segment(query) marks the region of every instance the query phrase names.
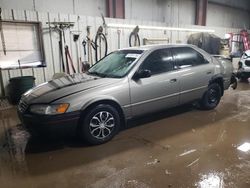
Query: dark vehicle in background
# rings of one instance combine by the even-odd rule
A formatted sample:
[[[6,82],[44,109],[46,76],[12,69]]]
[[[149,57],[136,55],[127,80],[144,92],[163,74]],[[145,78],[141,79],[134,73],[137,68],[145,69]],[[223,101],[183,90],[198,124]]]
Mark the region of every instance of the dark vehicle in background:
[[[50,81],[40,85],[25,93],[22,97],[18,106],[18,113],[21,120],[28,130],[39,133],[43,130],[50,130],[56,128],[63,129],[63,127],[69,128],[76,132],[77,135],[91,144],[101,144],[110,140],[117,134],[121,127],[125,125],[127,120],[139,116],[155,112],[187,103],[198,102],[203,109],[210,110],[215,108],[219,103],[225,89],[229,88],[233,72],[233,67],[231,63],[223,63],[202,50],[192,45],[153,45],[134,48],[128,48],[112,52],[89,69],[87,73],[79,74],[75,74]]]

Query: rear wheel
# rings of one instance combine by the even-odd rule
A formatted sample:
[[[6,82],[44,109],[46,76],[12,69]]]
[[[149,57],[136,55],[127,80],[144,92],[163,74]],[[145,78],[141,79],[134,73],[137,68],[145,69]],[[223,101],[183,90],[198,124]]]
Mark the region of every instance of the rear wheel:
[[[208,86],[208,89],[204,95],[201,101],[201,105],[202,109],[209,110],[213,109],[219,104],[221,97],[222,89],[218,83],[213,83]]]
[[[85,140],[89,143],[93,145],[101,144],[106,142],[110,140],[118,133],[120,126],[120,118],[119,114],[115,108],[110,105],[106,104],[101,104],[94,107],[90,110],[87,113],[84,119],[80,125],[79,136]]]

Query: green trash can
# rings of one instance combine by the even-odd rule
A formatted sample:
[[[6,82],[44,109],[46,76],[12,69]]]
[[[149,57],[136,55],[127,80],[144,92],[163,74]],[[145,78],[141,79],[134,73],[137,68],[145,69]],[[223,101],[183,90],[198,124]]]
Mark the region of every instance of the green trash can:
[[[33,87],[34,87],[35,83],[35,77],[31,76],[22,76],[20,77],[14,77],[9,80],[9,92],[10,102],[13,104],[17,104],[19,101],[23,93],[24,93]]]

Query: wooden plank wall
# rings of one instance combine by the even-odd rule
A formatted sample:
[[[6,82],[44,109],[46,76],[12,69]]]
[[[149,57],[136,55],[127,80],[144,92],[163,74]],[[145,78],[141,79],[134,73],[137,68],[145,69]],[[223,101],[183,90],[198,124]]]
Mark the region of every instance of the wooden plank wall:
[[[49,29],[49,25],[45,22],[62,21],[66,21],[75,22],[75,26],[65,32],[66,42],[70,49],[74,64],[78,72],[80,68],[79,63],[79,57],[83,60],[85,59],[83,53],[82,41],[86,36],[86,27],[91,25],[91,38],[94,38],[97,29],[102,23],[101,17],[93,17],[81,15],[61,14],[43,12],[39,12],[27,10],[8,10],[4,9],[2,13],[2,19],[17,20],[38,21],[42,22],[45,57],[47,67],[43,68],[31,68],[22,70],[22,75],[33,75],[36,79],[36,85],[37,85],[50,80],[54,74],[63,71],[60,63],[59,48],[58,44],[59,36],[55,31]],[[190,33],[191,32],[163,31],[157,30],[141,29],[139,33],[141,40],[144,38],[169,38],[170,43],[174,43],[178,40],[185,44]],[[165,23],[154,22],[139,20],[132,20],[118,19],[106,18],[106,23],[133,24],[138,25],[161,26],[166,26]],[[118,33],[116,28],[108,28],[107,32],[108,32],[107,38],[108,42],[108,52],[118,49]],[[214,29],[216,35],[223,37],[225,33],[238,31],[241,29],[223,28],[217,28],[194,26],[183,26],[179,25],[179,27]],[[10,78],[14,77],[21,76],[21,70],[2,70],[4,85],[5,89],[7,87]],[[128,38],[132,29],[121,29],[121,39],[120,43],[122,49],[129,46]],[[73,35],[74,31],[81,31],[81,35],[77,43],[73,42]],[[94,60],[94,50],[92,54]]]

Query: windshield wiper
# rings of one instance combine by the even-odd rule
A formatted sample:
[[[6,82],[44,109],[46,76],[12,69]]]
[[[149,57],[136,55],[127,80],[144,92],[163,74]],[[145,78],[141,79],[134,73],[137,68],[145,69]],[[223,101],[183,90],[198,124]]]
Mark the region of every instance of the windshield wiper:
[[[114,75],[108,74],[110,75],[106,75],[106,77],[111,78],[121,78],[121,76],[115,75]]]
[[[96,72],[95,71],[91,72],[87,71],[87,74],[92,75],[93,75],[104,78],[104,77],[111,78],[121,78],[121,76],[109,74],[107,74]]]
[[[106,77],[106,75],[102,73],[96,72],[89,72],[88,70],[87,74],[94,75],[100,77]]]

